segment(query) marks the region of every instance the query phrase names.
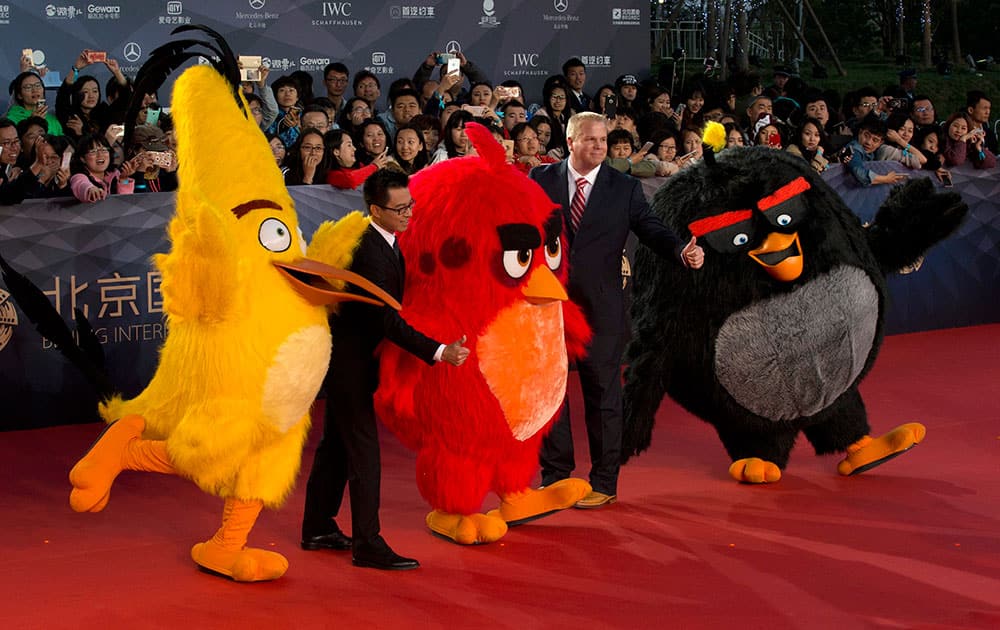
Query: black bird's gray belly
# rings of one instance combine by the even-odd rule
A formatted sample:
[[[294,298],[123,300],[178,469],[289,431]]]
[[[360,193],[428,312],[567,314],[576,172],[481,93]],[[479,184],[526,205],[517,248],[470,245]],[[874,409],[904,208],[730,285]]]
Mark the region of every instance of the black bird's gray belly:
[[[826,408],[854,383],[861,372],[872,349],[879,317],[879,297],[877,288],[861,268],[842,266],[817,277],[793,292],[756,302],[728,317],[719,331],[715,351],[715,369],[719,382],[739,404],[757,415],[776,421],[810,416]]]

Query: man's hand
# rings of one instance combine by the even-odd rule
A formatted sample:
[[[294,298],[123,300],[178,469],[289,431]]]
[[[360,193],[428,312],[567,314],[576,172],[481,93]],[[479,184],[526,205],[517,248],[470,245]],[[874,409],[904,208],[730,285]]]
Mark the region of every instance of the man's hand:
[[[425,59],[423,63],[425,67],[431,68],[435,68],[438,64],[437,59],[440,53],[436,51],[431,51]]]
[[[77,135],[82,135],[83,127],[83,121],[78,115],[74,114],[70,115],[65,126],[72,131]]]
[[[454,366],[461,366],[470,354],[470,350],[462,345],[468,340],[464,334],[460,339],[446,346],[442,354],[442,360]]]
[[[699,269],[703,266],[704,260],[704,250],[696,244],[696,237],[692,236],[692,238],[682,251],[681,256],[687,266],[692,269]]]

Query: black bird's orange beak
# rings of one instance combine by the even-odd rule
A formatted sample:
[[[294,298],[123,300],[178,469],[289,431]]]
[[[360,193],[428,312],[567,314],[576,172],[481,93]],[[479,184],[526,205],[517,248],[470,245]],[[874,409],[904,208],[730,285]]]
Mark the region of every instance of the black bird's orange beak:
[[[298,293],[310,303],[318,306],[334,304],[343,301],[357,301],[378,306],[386,305],[398,311],[402,307],[392,296],[365,278],[352,272],[327,265],[314,260],[303,258],[290,263],[274,262],[273,264]],[[337,290],[330,284],[330,280],[350,283],[372,294],[379,299]]]
[[[803,270],[804,262],[798,233],[786,234],[771,232],[759,247],[747,253],[756,262],[765,268],[766,272],[778,281],[791,282],[798,278]]]

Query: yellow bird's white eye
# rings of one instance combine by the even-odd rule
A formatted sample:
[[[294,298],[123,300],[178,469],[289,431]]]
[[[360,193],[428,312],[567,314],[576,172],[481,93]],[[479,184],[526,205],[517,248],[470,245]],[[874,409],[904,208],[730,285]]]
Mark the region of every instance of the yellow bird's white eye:
[[[511,277],[516,279],[524,276],[530,267],[533,256],[532,250],[505,250],[503,253],[503,263],[506,273]]]
[[[275,218],[268,218],[261,223],[259,230],[259,241],[265,248],[273,252],[284,252],[290,247],[292,238],[291,232],[285,223]]]
[[[550,269],[554,271],[558,269],[561,263],[562,258],[561,239],[557,237],[552,241],[546,244],[545,249],[545,260]]]

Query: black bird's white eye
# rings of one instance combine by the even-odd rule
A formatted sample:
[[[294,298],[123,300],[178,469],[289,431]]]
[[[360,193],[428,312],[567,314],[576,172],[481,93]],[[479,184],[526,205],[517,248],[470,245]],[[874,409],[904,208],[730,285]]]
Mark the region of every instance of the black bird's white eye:
[[[747,244],[749,240],[749,236],[744,233],[739,233],[734,236],[732,240],[733,244],[738,247]]]
[[[788,214],[782,214],[777,217],[776,222],[779,226],[788,226],[792,221],[792,217]]]
[[[554,271],[558,269],[561,264],[562,256],[561,239],[557,237],[545,245],[545,260],[550,269]]]
[[[265,248],[273,252],[282,252],[287,250],[291,246],[292,236],[290,230],[283,222],[275,218],[268,218],[261,223],[259,230],[259,241]]]
[[[517,279],[523,277],[530,267],[533,256],[532,250],[505,250],[503,253],[503,264],[505,272],[511,277]]]

